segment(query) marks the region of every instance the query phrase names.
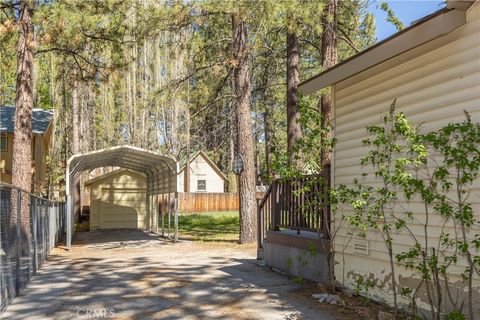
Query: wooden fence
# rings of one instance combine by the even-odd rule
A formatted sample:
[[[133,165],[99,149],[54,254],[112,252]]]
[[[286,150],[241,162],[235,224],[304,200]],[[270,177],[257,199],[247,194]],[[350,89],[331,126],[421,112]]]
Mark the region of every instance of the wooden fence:
[[[195,213],[219,211],[235,211],[239,210],[239,198],[238,193],[179,193],[179,213]],[[256,196],[261,199],[264,193],[260,192]],[[167,198],[164,199],[166,205]],[[158,202],[163,202],[160,198]]]
[[[233,211],[239,209],[239,202],[238,193],[179,193],[179,212],[182,213],[206,212],[213,211]]]
[[[179,213],[196,213],[218,211],[239,211],[239,198],[238,193],[179,193]],[[90,203],[90,193],[84,192],[82,195],[82,211],[85,215],[89,213]],[[159,202],[160,208],[167,208],[168,199],[167,195],[163,196],[163,202],[161,194],[159,197]],[[264,195],[264,192],[256,192],[256,199],[262,199]],[[173,193],[171,196],[172,206],[173,211]]]
[[[277,231],[283,229],[297,230],[299,232],[301,230],[320,233],[324,239],[329,237],[330,213],[329,195],[328,191],[330,187],[330,166],[326,165],[322,173],[318,175],[311,175],[290,179],[277,179],[273,181],[262,200],[258,203],[258,249],[262,248],[267,231]]]

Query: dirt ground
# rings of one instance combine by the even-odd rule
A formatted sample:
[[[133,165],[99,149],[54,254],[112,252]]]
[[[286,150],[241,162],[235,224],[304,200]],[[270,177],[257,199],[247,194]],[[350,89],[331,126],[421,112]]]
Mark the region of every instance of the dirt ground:
[[[68,252],[57,249],[22,293],[7,309],[2,319],[156,319],[319,319],[340,319],[319,308],[319,303],[305,295],[304,287],[294,283],[292,279],[274,272],[258,264],[255,258],[256,247],[225,243],[182,242],[173,244],[141,231],[115,230],[117,231],[80,232],[76,234],[73,250]]]

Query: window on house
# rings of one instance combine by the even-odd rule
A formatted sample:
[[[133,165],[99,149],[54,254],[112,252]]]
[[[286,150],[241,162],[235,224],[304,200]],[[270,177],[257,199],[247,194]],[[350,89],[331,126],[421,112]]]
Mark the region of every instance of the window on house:
[[[206,191],[206,180],[197,180],[197,191]]]
[[[8,148],[8,142],[7,133],[3,132],[1,132],[0,135],[0,151],[2,152],[6,152]]]

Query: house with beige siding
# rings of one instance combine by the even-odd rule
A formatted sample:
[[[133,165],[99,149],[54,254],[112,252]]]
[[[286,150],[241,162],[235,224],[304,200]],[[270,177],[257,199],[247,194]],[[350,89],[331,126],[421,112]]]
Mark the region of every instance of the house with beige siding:
[[[327,87],[331,88],[334,102],[334,135],[337,140],[333,153],[331,167],[331,186],[351,185],[354,178],[359,178],[361,183],[373,185],[379,182],[375,175],[359,176],[369,168],[360,164],[360,158],[368,152],[368,147],[361,143],[368,135],[365,127],[382,123],[382,114],[386,112],[392,101],[396,98],[396,111],[404,113],[414,124],[421,124],[423,132],[430,132],[448,124],[464,120],[464,109],[469,112],[474,122],[480,122],[480,1],[448,1],[446,7],[366,50],[328,70],[302,83],[300,89],[306,96]],[[356,232],[347,224],[339,226],[339,217],[350,212],[338,212],[334,224],[339,230],[333,241],[335,253],[335,278],[347,287],[355,288],[355,281],[360,276],[372,277],[386,283],[391,275],[386,245],[379,232],[369,232],[366,238],[351,237]],[[461,258],[456,265],[449,269],[448,279],[454,288],[452,294],[458,297],[464,296],[467,288],[460,275],[468,263]],[[428,223],[428,231],[431,243],[437,243],[441,232],[453,231],[444,226],[441,215],[434,215]],[[401,285],[419,283],[419,275],[398,265],[396,280]],[[407,234],[397,234],[394,238],[393,249],[395,254],[411,248],[412,242]],[[480,181],[475,181],[469,200],[473,206],[473,212],[480,220]],[[371,288],[367,294],[380,300],[392,303],[391,288]],[[422,204],[406,200],[402,206],[411,210],[417,219],[422,220],[424,215]],[[478,314],[480,301],[480,278],[475,274],[473,283]],[[419,308],[427,308],[425,291],[418,298]],[[423,238],[423,229],[412,225],[412,229],[418,237]],[[480,231],[472,229],[472,234]]]
[[[227,180],[226,176],[218,167],[206,153],[202,151],[198,151],[190,156],[190,184],[190,188],[189,192],[212,193],[221,193],[225,192],[225,183]],[[178,192],[184,192],[185,178],[185,160],[184,160],[179,172],[178,187]]]
[[[35,108],[32,112],[32,182],[32,191],[37,192],[41,192],[45,191],[47,179],[46,170],[46,158],[49,152],[52,135],[52,123],[53,113],[46,110]],[[0,181],[11,184],[12,178],[13,143],[14,137],[14,130],[15,108],[7,106],[0,106]]]

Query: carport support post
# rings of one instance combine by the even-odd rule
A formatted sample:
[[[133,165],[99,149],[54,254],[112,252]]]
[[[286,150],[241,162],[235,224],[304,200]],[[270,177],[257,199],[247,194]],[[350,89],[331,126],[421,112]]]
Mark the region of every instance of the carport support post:
[[[71,249],[72,235],[72,210],[72,197],[71,195],[67,195],[67,208],[66,212],[67,236],[67,249],[69,250]]]
[[[168,214],[168,237],[170,240],[170,226],[171,224],[170,222],[171,218],[170,220],[171,214],[171,193],[168,193],[168,208],[167,206]]]
[[[149,231],[152,232],[153,232],[153,212],[152,214],[153,208],[153,195],[150,195],[149,200],[150,205],[149,216]]]
[[[150,208],[149,194],[147,191],[146,196],[146,211],[147,215],[145,223],[145,229],[149,230],[148,229],[148,226],[147,226],[149,214]]]
[[[156,233],[158,236],[159,232],[159,199],[158,194],[157,192],[155,199],[155,206],[156,228]]]
[[[178,240],[178,192],[175,192],[174,209],[174,241],[177,242]]]
[[[156,216],[155,215],[155,196],[153,193],[151,196],[151,208],[152,222],[152,232],[156,232],[155,223]]]
[[[153,232],[155,232],[154,227],[155,217],[154,212],[155,208],[154,203],[154,196],[152,193],[150,196],[150,217],[151,221],[150,230]]]
[[[164,237],[164,202],[165,200],[164,193],[162,193],[161,211],[161,223],[162,233],[162,237]]]

